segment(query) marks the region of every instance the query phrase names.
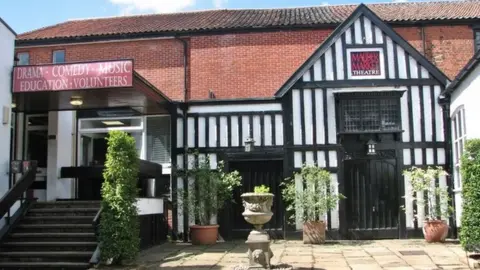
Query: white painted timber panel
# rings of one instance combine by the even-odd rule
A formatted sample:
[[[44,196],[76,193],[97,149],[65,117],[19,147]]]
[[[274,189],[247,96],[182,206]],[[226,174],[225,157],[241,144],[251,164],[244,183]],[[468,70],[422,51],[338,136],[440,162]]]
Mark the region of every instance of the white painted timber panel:
[[[415,161],[415,165],[424,165],[423,162],[423,153],[422,149],[417,148],[415,149],[414,150],[414,155]]]
[[[310,70],[308,70],[303,74],[303,78],[302,78],[304,82],[308,82],[312,80],[311,79]]]
[[[399,78],[402,79],[406,79],[407,77],[407,73],[405,52],[403,48],[401,46],[397,45],[397,60],[399,72]]]
[[[405,142],[409,142],[410,140],[410,132],[409,121],[408,102],[408,94],[404,93],[401,98],[401,112],[402,124],[402,128],[404,131],[402,134],[402,141]]]
[[[191,117],[188,117],[187,122],[188,125],[187,130],[188,130],[187,135],[187,143],[188,147],[194,148],[195,146],[195,119]]]
[[[411,149],[403,149],[403,159],[404,165],[410,165],[412,164],[411,157]]]
[[[354,29],[355,37],[354,37],[356,45],[357,44],[362,44],[362,40],[361,29],[362,25],[361,24],[360,19],[357,19],[354,23]]]
[[[325,151],[317,151],[317,166],[322,168],[326,168],[327,167],[326,160]]]
[[[346,44],[352,44],[352,33],[350,28],[348,28],[345,32],[345,40]]]
[[[329,47],[325,53],[325,62],[326,76],[326,80],[334,80],[334,76],[333,63],[332,49],[330,48]]]
[[[224,105],[197,105],[189,107],[188,113],[220,113],[224,112],[228,113],[235,112],[253,112],[257,111],[261,112],[266,111],[282,111],[281,103],[266,103],[264,104],[246,104]]]
[[[248,116],[242,116],[242,133],[241,144],[243,147],[245,140],[249,137],[250,127],[249,120]]]
[[[320,81],[322,80],[321,69],[321,65],[320,60],[317,60],[314,64],[313,68],[314,70],[314,81]]]
[[[228,145],[228,138],[229,134],[228,130],[227,117],[225,116],[221,116],[219,120],[220,130],[220,146],[223,147],[227,147]]]
[[[407,57],[409,58],[410,72],[410,76],[413,80],[414,79],[418,78],[418,68],[417,61],[411,56]]]
[[[199,143],[199,147],[206,147],[206,118],[204,117],[199,117],[198,120],[198,126],[199,124],[198,130],[199,134],[198,135]]]
[[[183,119],[181,118],[177,118],[177,148],[179,148],[183,147],[183,133],[184,135],[183,128]]]
[[[335,43],[335,49],[336,69],[337,79],[339,80],[343,80],[344,78],[343,52],[342,40],[340,39],[338,39]]]
[[[434,159],[434,149],[432,148],[427,148],[426,151],[426,161],[427,165],[433,165],[435,164]]]
[[[436,141],[444,141],[444,123],[442,115],[442,109],[439,103],[435,101],[435,108],[434,108],[436,123],[435,122],[436,137]],[[436,85],[435,87],[434,85],[434,95],[436,99],[440,96],[441,90],[440,86]]]
[[[423,86],[422,88],[423,100],[424,116],[423,116],[425,120],[424,122],[425,124],[424,128],[425,136],[425,140],[430,143],[433,139],[432,122],[432,115],[431,111],[432,105],[430,87],[428,86]]]
[[[253,124],[253,137],[255,142],[254,143],[255,146],[261,146],[261,140],[262,142],[261,133],[261,128],[260,117],[259,115],[255,115],[252,120]]]
[[[314,152],[310,151],[307,151],[305,154],[305,159],[306,159],[305,161],[306,165],[313,166],[315,162],[314,161]]]
[[[333,92],[329,90],[327,93],[327,111],[328,131],[328,141],[331,145],[336,143],[336,132],[335,109],[335,100]]]
[[[272,146],[272,116],[270,115],[265,115],[264,118],[264,142],[265,146]]]
[[[364,24],[365,38],[366,44],[373,44],[372,24],[368,18],[364,17]]]
[[[338,229],[339,227],[339,203],[338,201],[334,209],[331,210],[331,215],[330,213],[331,219],[331,228],[334,229]],[[338,177],[336,173],[332,173],[331,176],[332,185],[334,186],[334,190],[335,194],[338,194]]]
[[[389,75],[388,73],[388,78],[393,79],[395,79],[395,71],[396,67],[394,59],[394,45],[392,40],[387,36],[386,37],[387,51],[388,67]]]
[[[296,203],[295,213],[299,213],[295,215],[296,230],[302,230],[303,228],[303,223],[302,218],[300,214],[303,210],[300,203]],[[303,190],[303,180],[301,176],[299,175],[295,175],[295,185],[297,192],[302,192]]]
[[[429,78],[429,72],[427,71],[425,67],[421,66],[421,78]]]
[[[232,138],[231,139],[232,147],[238,147],[239,145],[239,138],[242,136],[239,136],[239,117],[237,116],[232,116],[231,119],[231,123],[232,135],[231,133]]]
[[[293,90],[292,91],[292,105],[293,121],[293,125],[294,145],[301,145],[302,143],[302,132],[301,113],[300,115],[301,109],[300,90],[295,89]]]
[[[413,198],[411,194],[412,187],[410,183],[410,180],[408,176],[404,176],[405,196],[405,206],[406,224],[407,228],[413,228],[414,226],[414,221],[413,202]]]
[[[332,150],[328,152],[329,156],[329,167],[337,167],[337,152],[333,150]]]
[[[306,145],[312,145],[313,143],[313,124],[312,103],[312,90],[310,89],[304,89],[303,109],[304,121],[305,142],[303,143]]]
[[[302,152],[294,152],[294,167],[297,168],[301,168],[303,163],[302,156]]]
[[[209,134],[208,139],[209,137],[209,141],[208,143],[209,147],[216,147],[217,138],[215,137],[217,136],[216,129],[216,118],[214,117],[209,117],[208,122],[209,120]]]
[[[383,44],[383,34],[380,28],[379,28],[375,26],[374,25],[375,31],[375,35],[376,43],[381,44]]]
[[[183,203],[183,191],[184,187],[183,182],[183,178],[179,177],[177,179],[177,200],[179,205],[182,205]],[[183,209],[179,209],[179,211],[177,211],[177,218],[178,220],[177,225],[178,223],[177,229],[179,233],[183,233],[184,231]]]
[[[284,132],[283,131],[283,119],[282,115],[275,115],[275,126],[276,124],[275,131],[275,144],[278,145],[283,145]]]
[[[445,149],[441,148],[438,148],[437,151],[437,161],[438,165],[444,165],[446,162],[445,157],[446,159],[445,154]]]
[[[316,112],[315,110],[316,116],[316,138],[317,144],[325,144],[325,129],[324,122],[325,116],[324,118],[323,99],[323,90],[321,89],[315,89],[315,104]]]
[[[422,130],[423,128],[421,124],[420,105],[420,92],[418,87],[417,86],[413,86],[411,87],[411,91],[412,101],[411,99],[412,107],[412,111],[413,127],[414,141],[417,142],[421,142],[421,135],[423,131]]]

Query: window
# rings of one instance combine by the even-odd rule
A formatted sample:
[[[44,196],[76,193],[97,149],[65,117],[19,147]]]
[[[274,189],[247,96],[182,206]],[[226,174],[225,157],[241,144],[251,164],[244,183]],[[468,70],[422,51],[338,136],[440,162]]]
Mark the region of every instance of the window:
[[[170,116],[160,116],[158,117],[147,117],[147,160],[160,164],[171,163],[171,158],[170,125]]]
[[[454,169],[454,185],[456,189],[461,188],[462,184],[461,185],[460,163],[462,154],[463,154],[466,137],[465,112],[464,106],[460,106],[455,112],[452,117],[452,129],[453,147]]]
[[[346,133],[369,132],[386,132],[401,131],[400,104],[399,94],[404,92],[396,91],[400,93],[390,94],[392,92],[382,93],[345,93],[341,95],[336,95],[339,99],[340,111],[340,131]]]
[[[29,65],[29,53],[27,52],[21,52],[23,53],[18,53],[17,55],[18,61],[17,65]]]
[[[65,51],[63,50],[54,50],[52,54],[52,61],[54,64],[57,63],[64,63],[65,61]]]
[[[480,25],[477,25],[473,27],[474,37],[474,47],[476,53],[479,49],[480,51]]]

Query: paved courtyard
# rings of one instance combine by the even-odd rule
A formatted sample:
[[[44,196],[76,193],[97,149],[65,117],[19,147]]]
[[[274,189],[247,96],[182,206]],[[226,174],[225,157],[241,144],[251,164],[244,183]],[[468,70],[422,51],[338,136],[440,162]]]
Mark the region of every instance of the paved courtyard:
[[[465,269],[469,269],[466,258],[465,253],[458,244],[451,243],[441,244],[428,244],[421,240],[389,240],[367,241],[343,241],[321,245],[305,245],[299,241],[279,241],[272,243],[272,250],[274,254],[272,264],[290,264],[295,269],[338,270],[356,269],[369,270],[396,270]],[[141,253],[137,266],[123,269],[231,269],[235,266],[247,262],[246,253],[246,245],[241,242],[229,242],[207,247],[201,247],[183,243],[167,243],[152,248]]]

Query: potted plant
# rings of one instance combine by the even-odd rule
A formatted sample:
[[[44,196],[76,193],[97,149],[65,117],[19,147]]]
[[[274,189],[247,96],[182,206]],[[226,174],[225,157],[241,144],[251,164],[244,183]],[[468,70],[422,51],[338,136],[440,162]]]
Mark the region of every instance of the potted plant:
[[[245,193],[241,195],[241,196],[245,210],[243,214],[242,214],[247,222],[253,225],[257,229],[259,229],[272,218],[273,214],[271,209],[273,202],[274,195],[270,192],[270,188],[264,185],[254,187],[254,192]]]
[[[331,178],[331,174],[327,171],[314,165],[304,165],[300,172],[295,173],[292,177],[286,179],[281,185],[283,188],[282,193],[282,197],[287,207],[288,220],[294,222],[298,217],[303,223],[303,242],[306,244],[319,244],[325,242],[326,221],[322,219],[328,211],[336,207],[339,200],[345,198],[342,194],[335,192],[336,188],[333,184]],[[303,183],[303,188],[298,189],[298,183]]]
[[[439,187],[436,183],[436,179],[447,174],[442,167],[428,168],[424,169],[416,167],[409,168],[411,169],[404,170],[403,175],[407,177],[411,186],[410,193],[411,203],[416,200],[418,207],[425,207],[425,218],[423,226],[423,231],[424,237],[427,242],[444,242],[447,236],[449,227],[445,220],[450,214],[452,210],[449,205],[450,199],[448,192],[447,187]],[[418,194],[426,194],[420,199],[418,198]]]
[[[192,244],[197,245],[211,245],[216,243],[218,236],[218,231],[219,225],[211,222],[211,218],[224,206],[226,201],[232,200],[232,195],[234,188],[241,185],[241,177],[238,171],[229,172],[225,172],[223,161],[218,162],[217,167],[212,170],[209,157],[205,157],[195,154],[194,160],[198,161],[193,163],[188,170],[183,171],[180,175],[188,179],[193,179],[193,181],[189,181],[188,189],[180,190],[182,200],[179,202],[181,206],[186,206],[186,211],[195,217],[195,225],[190,226],[190,236]]]

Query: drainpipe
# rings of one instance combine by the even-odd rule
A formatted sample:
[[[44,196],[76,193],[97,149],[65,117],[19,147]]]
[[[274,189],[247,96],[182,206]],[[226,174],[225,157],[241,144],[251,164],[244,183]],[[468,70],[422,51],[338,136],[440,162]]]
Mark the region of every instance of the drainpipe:
[[[426,44],[425,31],[425,27],[422,23],[421,28],[421,33],[422,47],[422,51],[424,56],[426,57]]]
[[[183,168],[187,170],[188,164],[188,156],[187,135],[186,137],[188,127],[187,118],[188,105],[187,102],[188,79],[187,75],[188,69],[188,44],[187,40],[179,38],[180,37],[175,37],[175,39],[180,41],[183,46],[183,54],[184,76],[183,103],[181,107],[183,111],[183,143],[184,152],[183,157]],[[183,210],[183,239],[186,243],[188,240],[189,217],[188,214],[189,212],[184,205]],[[188,195],[188,179],[183,179],[183,187]]]

